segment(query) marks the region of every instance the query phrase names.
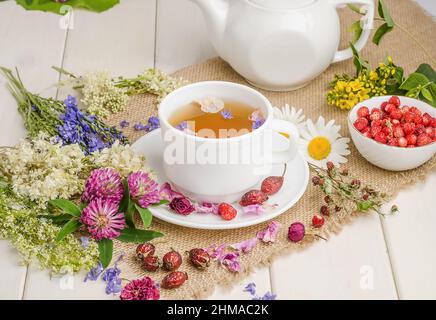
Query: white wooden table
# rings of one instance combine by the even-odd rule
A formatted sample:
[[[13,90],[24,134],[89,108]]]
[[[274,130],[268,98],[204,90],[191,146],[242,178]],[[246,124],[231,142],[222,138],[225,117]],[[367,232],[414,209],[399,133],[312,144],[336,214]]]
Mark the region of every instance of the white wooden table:
[[[52,86],[58,81],[58,75],[49,68],[53,65],[61,65],[76,74],[99,69],[108,69],[115,75],[133,76],[148,67],[154,66],[170,72],[216,55],[208,40],[203,19],[197,7],[187,0],[122,0],[120,5],[100,15],[82,11],[74,12],[72,22],[56,15],[38,12],[26,12],[12,1],[0,2],[0,65],[19,68],[24,82],[30,89],[47,96],[58,95],[63,98],[64,94]],[[260,294],[270,290],[277,294],[279,299],[349,299],[393,299],[436,298],[436,231],[436,215],[434,195],[436,188],[436,173],[432,173],[426,181],[401,192],[395,202],[402,210],[397,216],[382,219],[375,215],[357,219],[354,223],[345,227],[341,233],[327,242],[321,242],[299,253],[277,258],[270,267],[261,268],[232,289],[218,288],[211,297],[215,299],[248,299],[248,294],[242,291],[245,284],[255,281]],[[46,271],[39,271],[33,266],[21,266],[16,252],[4,239],[0,244],[0,299],[114,299],[104,293],[104,285],[102,281],[83,283],[83,275],[67,278],[50,278]],[[13,145],[26,134],[14,101],[5,88],[4,79],[0,79],[0,145]],[[427,10],[436,17],[436,2],[432,0],[418,0]]]

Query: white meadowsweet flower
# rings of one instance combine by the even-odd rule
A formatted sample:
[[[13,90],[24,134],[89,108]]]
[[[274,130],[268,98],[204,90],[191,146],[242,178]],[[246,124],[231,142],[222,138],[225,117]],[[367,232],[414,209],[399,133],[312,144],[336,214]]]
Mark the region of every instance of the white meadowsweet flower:
[[[335,120],[330,120],[326,125],[324,117],[319,117],[317,122],[315,124],[309,119],[305,122],[305,127],[300,130],[300,138],[298,142],[300,152],[306,159],[310,163],[325,169],[328,161],[333,162],[336,166],[342,163],[346,163],[348,161],[346,157],[351,153],[348,144],[351,139],[342,137],[339,133],[341,127],[339,125],[335,125]]]
[[[200,100],[196,101],[200,106],[202,111],[206,113],[217,113],[221,111],[224,107],[225,106],[224,101],[218,98],[214,97],[207,97]]]
[[[302,109],[297,110],[296,108],[292,107],[289,106],[289,104],[285,104],[285,106],[280,108],[279,107],[275,107],[273,108],[273,112],[274,118],[283,120],[288,121],[292,123],[297,126],[297,127],[300,131],[305,125],[305,121],[304,123],[305,116]]]

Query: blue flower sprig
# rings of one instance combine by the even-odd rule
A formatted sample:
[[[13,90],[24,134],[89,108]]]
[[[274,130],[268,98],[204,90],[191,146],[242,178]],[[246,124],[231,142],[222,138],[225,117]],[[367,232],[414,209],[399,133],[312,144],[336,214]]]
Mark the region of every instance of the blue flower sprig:
[[[276,295],[270,292],[266,292],[263,296],[258,296],[256,293],[256,284],[254,283],[250,283],[245,286],[244,291],[249,293],[253,301],[254,300],[276,300]]]

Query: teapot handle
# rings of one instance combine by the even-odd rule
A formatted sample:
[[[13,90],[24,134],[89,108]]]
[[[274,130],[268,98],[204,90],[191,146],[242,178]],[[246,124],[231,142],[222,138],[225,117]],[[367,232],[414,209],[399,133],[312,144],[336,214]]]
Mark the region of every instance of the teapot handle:
[[[363,48],[367,42],[371,33],[373,27],[375,6],[373,0],[329,0],[335,7],[340,5],[349,4],[361,4],[365,5],[367,10],[365,15],[360,22],[363,23],[362,29],[363,29],[362,33],[360,37],[355,44],[355,48],[360,52]],[[352,58],[353,54],[351,48],[337,51],[334,57],[333,62],[334,63]]]

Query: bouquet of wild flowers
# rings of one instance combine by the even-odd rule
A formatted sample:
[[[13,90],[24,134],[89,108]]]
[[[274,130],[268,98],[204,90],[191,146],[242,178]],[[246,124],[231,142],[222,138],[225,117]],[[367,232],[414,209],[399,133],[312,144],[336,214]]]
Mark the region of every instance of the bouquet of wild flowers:
[[[12,71],[5,68],[0,67],[0,71],[8,81],[9,90],[17,101],[19,111],[23,117],[29,137],[37,137],[40,133],[44,133],[50,138],[54,138],[65,145],[70,144],[78,144],[85,154],[89,154],[94,152],[111,146],[115,141],[119,141],[123,144],[129,143],[127,138],[119,131],[114,127],[109,127],[101,121],[94,115],[82,111],[78,108],[76,99],[70,95],[65,101],[61,101],[50,98],[44,98],[36,94],[29,92],[24,86],[17,71],[16,77]]]

